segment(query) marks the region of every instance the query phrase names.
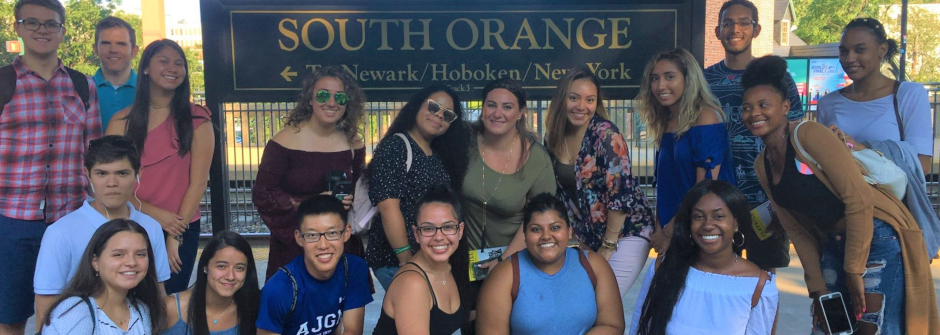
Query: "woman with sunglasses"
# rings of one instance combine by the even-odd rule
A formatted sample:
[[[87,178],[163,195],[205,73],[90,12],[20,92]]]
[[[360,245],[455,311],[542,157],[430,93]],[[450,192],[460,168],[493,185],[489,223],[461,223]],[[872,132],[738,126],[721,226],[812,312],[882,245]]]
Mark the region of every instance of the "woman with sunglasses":
[[[468,278],[467,267],[458,265],[457,258],[466,257],[467,247],[460,243],[464,230],[464,224],[461,220],[461,206],[454,193],[447,185],[438,185],[431,188],[417,203],[417,225],[411,227],[419,243],[421,249],[399,270],[385,295],[380,316],[372,335],[415,334],[432,334],[449,335],[458,330],[467,321],[467,311],[463,303],[466,292]]]
[[[434,85],[416,92],[403,107],[376,148],[366,173],[369,184],[369,198],[379,211],[378,218],[369,231],[369,241],[366,258],[380,284],[387,290],[394,275],[402,265],[408,262],[419,246],[412,229],[416,222],[416,202],[432,185],[447,184],[456,190],[460,189],[468,166],[468,146],[469,134],[464,122],[460,99],[452,89],[444,85]]]
[[[164,284],[167,294],[185,290],[188,286],[197,253],[201,219],[200,202],[205,194],[215,142],[213,127],[210,121],[210,111],[204,107],[190,102],[190,84],[187,61],[182,48],[174,41],[165,39],[153,42],[143,51],[139,66],[136,95],[132,105],[114,115],[107,129],[107,135],[124,135],[131,139],[141,154],[140,184],[136,193],[139,199],[132,202],[140,211],[157,220],[167,234],[166,246],[172,275]]]
[[[550,105],[546,122],[546,146],[553,156],[554,170],[557,177],[557,196],[567,207],[567,219],[575,236],[584,244],[608,260],[616,276],[621,296],[625,295],[636,279],[645,264],[650,248],[648,237],[652,230],[652,211],[645,194],[639,187],[638,181],[631,173],[632,168],[627,144],[615,124],[611,122],[603,103],[600,82],[588,68],[580,67],[568,71],[558,84]]]
[[[270,140],[265,148],[252,191],[252,199],[262,219],[270,231],[269,261],[265,278],[269,278],[281,267],[304,252],[295,241],[294,234],[296,227],[295,214],[299,204],[311,196],[319,194],[331,194],[327,175],[353,183],[358,179],[365,160],[364,142],[359,132],[364,112],[365,94],[353,77],[338,67],[321,67],[304,81],[296,105],[288,114],[285,127]],[[353,235],[346,245],[347,252],[357,255],[364,255],[361,238]],[[352,194],[341,199],[348,209],[352,202]]]

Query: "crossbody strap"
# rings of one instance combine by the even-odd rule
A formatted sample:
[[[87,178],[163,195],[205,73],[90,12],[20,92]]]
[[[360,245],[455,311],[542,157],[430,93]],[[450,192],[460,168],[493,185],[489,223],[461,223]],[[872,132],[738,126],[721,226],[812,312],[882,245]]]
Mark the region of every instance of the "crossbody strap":
[[[511,294],[512,302],[514,303],[518,295],[520,279],[520,274],[519,255],[518,253],[511,256],[511,263],[512,267],[513,279],[511,289]]]
[[[751,303],[751,308],[756,307],[759,301],[764,287],[766,282],[769,278],[769,274],[765,271],[761,271],[755,290],[752,296]]]
[[[298,298],[299,291],[298,286],[296,279],[286,265],[279,268],[278,270],[283,272],[287,275],[291,282],[293,291],[292,299],[290,308],[285,318],[282,323],[282,329],[286,329],[289,322],[295,309]]]
[[[809,154],[803,147],[800,142],[798,134],[798,129],[804,124],[809,121],[801,121],[794,129],[792,135],[795,146],[799,153],[805,157],[810,163],[821,169],[817,161],[812,157]]]
[[[894,81],[893,92],[893,102],[894,110],[897,122],[901,141],[904,141],[904,133],[902,119],[899,112],[899,108],[898,95],[899,89],[901,82],[899,81]]]

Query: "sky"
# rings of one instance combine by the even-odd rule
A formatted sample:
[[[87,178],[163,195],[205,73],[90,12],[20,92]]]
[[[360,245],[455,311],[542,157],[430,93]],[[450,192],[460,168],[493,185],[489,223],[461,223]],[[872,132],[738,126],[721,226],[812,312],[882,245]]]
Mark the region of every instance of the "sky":
[[[175,20],[185,19],[188,21],[198,22],[200,18],[199,9],[199,0],[164,0],[165,11],[168,21]],[[141,0],[122,0],[122,4],[118,8],[126,12],[141,15]]]

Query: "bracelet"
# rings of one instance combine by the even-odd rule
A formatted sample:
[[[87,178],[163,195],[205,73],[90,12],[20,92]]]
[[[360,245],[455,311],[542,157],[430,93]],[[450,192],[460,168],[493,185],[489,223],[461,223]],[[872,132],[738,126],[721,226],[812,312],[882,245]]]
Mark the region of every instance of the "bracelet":
[[[181,235],[172,235],[172,238],[177,241],[181,243],[183,242],[183,236]]]
[[[605,248],[609,249],[613,251],[617,251],[617,248],[618,246],[616,241],[613,241],[605,238],[605,239],[602,243],[602,247]]]
[[[622,226],[621,229],[616,230],[610,229],[610,226],[607,226],[606,230],[611,232],[620,233],[622,230]]]
[[[398,255],[404,252],[411,250],[411,246],[410,245],[406,245],[406,246],[394,249],[395,254]]]

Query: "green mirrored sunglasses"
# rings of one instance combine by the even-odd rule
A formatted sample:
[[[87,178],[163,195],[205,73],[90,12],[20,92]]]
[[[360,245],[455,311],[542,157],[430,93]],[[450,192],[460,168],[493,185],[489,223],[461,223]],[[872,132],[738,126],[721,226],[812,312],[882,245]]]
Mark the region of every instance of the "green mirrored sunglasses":
[[[316,92],[315,98],[318,103],[326,103],[330,98],[330,91],[323,89]],[[335,100],[338,105],[346,105],[349,101],[349,96],[344,92],[336,92],[333,96]]]

